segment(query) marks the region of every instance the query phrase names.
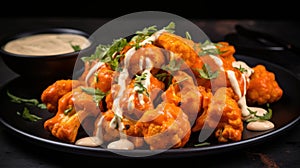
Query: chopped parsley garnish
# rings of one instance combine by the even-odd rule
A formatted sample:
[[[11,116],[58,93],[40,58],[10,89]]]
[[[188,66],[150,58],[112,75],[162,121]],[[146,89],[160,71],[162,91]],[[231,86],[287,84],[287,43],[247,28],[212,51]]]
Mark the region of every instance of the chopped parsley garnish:
[[[213,79],[218,77],[218,73],[219,73],[218,71],[212,72],[212,71],[209,65],[205,63],[202,68],[203,69],[197,69],[197,71],[198,71],[201,78],[208,79]]]
[[[7,95],[11,98],[11,102],[20,104],[24,104],[29,106],[33,106],[37,107],[41,109],[45,109],[47,108],[45,104],[41,103],[36,99],[27,99],[19,97],[16,96],[12,94],[8,91],[7,90]],[[25,119],[32,121],[36,121],[42,119],[41,117],[31,114],[28,108],[26,107],[25,106],[22,112],[22,113],[18,111],[17,110],[17,114],[21,116]]]
[[[185,35],[186,35],[186,39],[192,40],[192,38],[190,34],[188,33],[190,32],[186,32]]]
[[[204,142],[202,143],[196,144],[193,146],[198,147],[207,146],[211,144],[208,142]]]
[[[166,82],[166,87],[170,86],[172,82],[173,76],[171,74],[164,72],[156,74],[155,75],[155,76],[159,81]]]
[[[198,56],[211,55],[218,55],[223,53],[219,50],[220,49],[216,47],[216,46],[221,44],[218,44],[211,42],[208,40],[207,39],[204,43],[200,44],[200,48],[201,50],[198,54],[200,55]]]
[[[141,42],[152,35],[153,34],[159,30],[157,29],[156,25],[152,25],[154,26],[147,27],[140,31],[136,31],[135,36],[130,40],[134,42],[134,43],[133,47],[134,46],[136,50],[140,48],[141,47],[143,46],[140,46],[140,42]],[[162,29],[165,30],[168,32],[173,33],[175,28],[175,24],[174,22],[170,22],[167,26]]]
[[[82,50],[81,49],[80,45],[73,45],[70,43],[71,46],[75,52]]]
[[[174,83],[173,84],[175,85],[180,83],[186,80],[188,80],[188,78],[186,77],[182,79],[178,81],[177,81]]]
[[[175,23],[174,22],[170,22],[167,26],[162,29],[166,30],[167,32],[174,33],[175,31]]]
[[[149,94],[146,87],[143,85],[143,80],[144,82],[147,78],[147,73],[143,73],[139,76],[140,75],[136,75],[135,80],[134,87],[135,91],[136,91],[140,94],[141,94],[145,93],[149,98]]]
[[[30,113],[29,109],[26,107],[25,106],[22,112],[22,113],[18,111],[17,112],[18,115],[22,116],[22,118],[23,118],[30,121],[34,122],[42,119],[42,118],[36,115]]]
[[[106,95],[106,93],[101,91],[101,90],[96,88],[95,90],[95,88],[81,87],[82,91],[88,94],[93,96],[93,100],[96,104],[98,107],[100,102]]]
[[[135,43],[136,50],[137,49],[140,47],[139,44],[141,42],[152,35],[152,34],[156,32],[157,30],[156,26],[151,26],[146,28],[145,28],[141,31],[136,31],[135,35],[136,34],[131,40],[132,41]]]
[[[169,64],[165,65],[163,65],[161,69],[169,72],[172,73],[180,70],[181,66],[184,61],[182,59],[178,60],[180,61],[174,59],[170,60]]]
[[[238,67],[233,67],[237,69],[242,73],[247,72],[247,69],[242,67],[241,65]]]
[[[119,54],[126,45],[128,45],[128,43],[126,39],[124,38],[119,38],[121,39],[114,40],[112,44],[110,45],[103,45],[101,44],[96,47],[96,51],[90,56],[80,58],[85,62],[99,59],[101,62],[108,63],[113,70],[117,70],[119,66],[119,59],[124,56]]]
[[[269,104],[267,102],[266,106],[267,104],[267,113],[266,113],[262,116],[260,116],[256,114],[258,112],[256,111],[252,111],[251,109],[247,108],[248,112],[249,110],[250,115],[253,115],[253,117],[250,117],[250,118],[246,120],[246,122],[250,122],[264,120],[270,120],[272,117],[272,109],[271,109]]]
[[[72,112],[73,108],[73,106],[70,106],[70,107],[64,110],[64,114],[67,115],[71,112]]]
[[[17,103],[20,104],[24,103],[26,105],[34,106],[38,107],[42,109],[46,109],[46,105],[42,103],[41,103],[36,99],[29,99],[18,97],[12,94],[8,91],[7,90],[7,95],[11,98],[11,102]]]

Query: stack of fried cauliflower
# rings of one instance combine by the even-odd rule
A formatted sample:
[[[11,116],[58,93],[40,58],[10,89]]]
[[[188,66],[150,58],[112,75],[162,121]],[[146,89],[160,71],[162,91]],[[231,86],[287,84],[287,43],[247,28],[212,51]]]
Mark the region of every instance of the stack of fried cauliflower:
[[[93,146],[107,146],[111,143],[125,137],[132,143],[135,149],[144,148],[150,149],[183,148],[188,142],[192,134],[197,134],[203,129],[212,129],[214,134],[210,135],[219,142],[241,141],[244,128],[242,112],[238,102],[239,97],[226,72],[228,69],[234,73],[241,93],[246,93],[247,104],[260,105],[277,101],[281,98],[283,92],[275,79],[275,75],[267,70],[263,65],[258,65],[252,68],[253,73],[244,81],[243,71],[237,67],[232,66],[236,60],[234,56],[235,51],[234,47],[226,42],[213,43],[208,41],[204,43],[196,43],[191,38],[178,36],[171,31],[175,23],[170,23],[167,27],[156,31],[140,31],[131,39],[122,38],[114,41],[111,45],[99,45],[93,55],[82,58],[85,64],[84,71],[78,79],[59,79],[43,91],[40,99],[47,105],[48,111],[54,113],[54,117],[48,119],[44,124],[44,128],[57,138],[65,142],[74,143],[78,140],[78,131],[81,126],[100,141]]]

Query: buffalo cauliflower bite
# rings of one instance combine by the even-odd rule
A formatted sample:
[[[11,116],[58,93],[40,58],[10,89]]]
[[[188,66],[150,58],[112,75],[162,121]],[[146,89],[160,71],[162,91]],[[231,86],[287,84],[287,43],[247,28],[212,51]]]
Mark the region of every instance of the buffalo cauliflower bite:
[[[68,79],[66,80],[58,80],[54,82],[54,83],[50,85],[42,92],[41,96],[41,100],[46,106],[49,112],[51,112],[55,113],[57,110],[58,102],[61,97],[72,90],[72,88],[76,88],[78,86],[82,84],[82,83],[77,80],[72,80]]]
[[[250,81],[246,96],[248,105],[255,104],[261,105],[267,103],[272,103],[277,101],[282,97],[283,91],[275,79],[275,75],[273,72],[269,72],[265,67],[264,65],[258,65],[253,68],[254,72],[250,77]]]
[[[164,83],[158,80],[150,73],[145,73],[144,76],[142,75],[131,80],[126,87],[126,88],[123,93],[119,94],[122,95],[119,97],[120,101],[119,105],[122,110],[123,115],[129,118],[137,120],[138,119],[143,115],[144,111],[155,108],[154,102],[160,94],[163,90],[165,86],[164,87]],[[120,91],[120,85],[114,84],[113,86],[112,84],[111,92],[107,95],[106,100],[107,108],[110,109],[113,107],[113,101],[117,98]],[[146,89],[142,83],[143,81],[147,80],[147,79],[150,81]],[[141,80],[136,78],[143,78],[143,79]],[[143,77],[148,78],[146,79],[145,80]]]
[[[152,74],[156,74],[157,72],[166,61],[167,60],[169,56],[169,52],[168,52],[163,49],[151,44],[147,44],[136,50],[136,51],[132,56],[131,54],[130,59],[126,59],[127,62],[128,60],[128,71],[130,76],[137,74],[140,74],[142,71],[151,67],[151,69],[150,69]]]
[[[191,40],[185,39],[187,38],[181,38],[183,37],[167,32],[163,32],[154,43],[156,45],[174,53],[180,57],[182,59],[183,59],[188,66],[192,66],[195,62],[196,58],[197,60],[198,55],[197,51],[195,49],[196,43],[195,43]]]
[[[230,88],[222,87],[217,90],[213,96],[208,107],[197,119],[195,124],[192,129],[193,132],[200,131],[207,124],[208,128],[204,129],[214,129],[215,135],[219,142],[236,141],[241,140],[242,136],[243,126],[243,122],[241,116],[241,110],[238,105],[238,104],[234,99],[234,91]]]
[[[113,78],[115,74],[115,71],[112,70],[108,64],[104,64],[98,68],[94,76],[90,77],[89,82],[90,80],[89,86],[95,88],[99,89],[103,92],[107,92],[111,89],[112,81],[113,83]]]
[[[164,102],[160,104],[155,109],[146,111],[139,121],[137,123],[137,128],[143,131],[144,140],[149,146],[151,150],[160,149],[179,148],[183,147],[188,141],[190,137],[191,133],[189,120],[187,115],[180,108],[175,105],[171,103],[166,103]]]
[[[117,127],[112,127],[111,122],[115,119],[115,115],[113,111],[111,110],[107,110],[109,111],[104,112],[100,115],[99,115],[94,124],[95,128],[94,133],[93,131],[93,136],[99,138],[104,143],[102,144],[106,145],[121,138],[120,134],[122,133],[126,134],[128,139],[134,144],[135,148],[138,148],[144,145],[144,142],[142,138],[142,131],[136,128],[135,123],[136,125],[136,121],[128,119],[124,117],[122,119],[122,124],[124,128],[124,129],[120,131]]]
[[[180,107],[183,111],[188,117],[191,124],[193,124],[199,111],[200,111],[201,106],[200,97],[201,96],[197,86],[195,84],[195,80],[187,73],[183,71],[179,71],[175,73],[174,73],[172,82],[170,86],[168,88],[161,96],[163,101],[175,104],[176,106]]]
[[[80,88],[78,88],[67,93],[60,98],[58,104],[58,110],[55,116],[45,121],[44,128],[52,133],[52,135],[66,142],[74,143],[76,139],[78,131],[82,121],[88,116],[97,116],[100,111],[100,107],[96,105],[91,95],[86,94],[82,92]]]

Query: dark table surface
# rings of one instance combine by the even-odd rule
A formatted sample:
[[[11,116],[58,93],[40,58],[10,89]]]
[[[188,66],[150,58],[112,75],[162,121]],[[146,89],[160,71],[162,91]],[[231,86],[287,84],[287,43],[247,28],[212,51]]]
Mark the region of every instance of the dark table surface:
[[[159,166],[163,161],[167,164],[173,165],[180,164],[185,164],[188,166],[194,166],[201,167],[204,165],[208,167],[300,167],[300,126],[299,122],[288,129],[268,141],[259,143],[246,148],[227,150],[229,151],[198,156],[185,157],[173,159],[165,158],[157,158],[156,160],[144,158],[130,158],[126,159],[93,157],[94,156],[76,154],[66,151],[52,149],[38,145],[29,141],[25,141],[14,134],[7,130],[5,126],[0,125],[0,167],[38,167],[45,168],[82,165],[91,166],[99,166],[110,164],[109,167],[118,165],[129,166]],[[255,30],[267,32],[294,44],[300,46],[300,26],[299,22],[291,20],[236,20],[232,19],[228,20],[209,20],[193,19],[192,21],[197,25],[209,36],[212,41],[224,41],[227,34],[235,33],[234,25],[239,24]],[[53,27],[71,27],[81,29],[89,33],[93,33],[97,29],[111,19],[109,18],[66,17],[68,18],[58,17],[37,18],[26,17],[24,18],[0,18],[0,40],[10,35],[21,32],[34,29]],[[291,71],[300,79],[300,55],[295,54],[288,51],[283,54],[269,53],[265,53],[262,59],[266,59],[283,67]],[[19,77],[3,63],[2,59],[0,59],[0,85],[3,86],[11,80]],[[247,53],[251,56],[257,57],[257,53],[243,50],[243,49],[237,49],[237,53]]]

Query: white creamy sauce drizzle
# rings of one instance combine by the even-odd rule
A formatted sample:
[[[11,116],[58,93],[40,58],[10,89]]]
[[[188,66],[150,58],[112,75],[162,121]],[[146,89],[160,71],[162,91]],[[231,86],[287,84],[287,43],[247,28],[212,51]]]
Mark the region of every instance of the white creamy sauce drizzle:
[[[82,138],[76,141],[75,143],[76,145],[87,146],[92,146],[94,147],[99,146],[103,144],[103,137],[102,128],[101,126],[103,122],[104,118],[103,114],[97,123],[96,127],[95,136],[87,137]]]
[[[232,61],[232,66],[236,68],[242,68],[246,70],[242,73],[245,75],[246,75],[248,81],[249,79],[249,78],[252,74],[253,72],[254,74],[254,70],[245,63],[246,62],[240,61],[234,61],[233,63]]]
[[[119,140],[115,141],[112,142],[108,144],[107,148],[110,149],[118,149],[129,150],[133,150],[134,148],[134,144],[126,138],[120,138]]]
[[[88,85],[88,81],[89,79],[97,70],[99,68],[103,65],[105,64],[102,62],[97,62],[89,71],[86,77],[85,78],[85,84]]]
[[[213,61],[220,67],[220,70],[224,71],[223,64],[222,60],[216,56],[212,55],[209,55],[210,58],[214,60]]]
[[[166,32],[166,30],[164,29],[162,29],[154,33],[149,37],[147,38],[143,41],[138,44],[142,46],[144,45],[147,44],[150,44],[158,39],[160,35],[164,32]]]
[[[232,64],[233,67],[240,68],[244,68],[246,71],[243,72],[242,75],[244,82],[244,89],[243,87],[244,92],[242,93],[236,77],[234,71],[230,70],[226,70],[231,85],[234,91],[238,96],[239,97],[238,104],[242,111],[242,116],[244,120],[248,119],[253,117],[252,113],[251,115],[248,109],[252,110],[250,111],[255,111],[257,116],[262,116],[268,112],[265,109],[257,107],[249,107],[246,103],[246,85],[247,83],[250,79],[249,78],[252,74],[254,72],[245,62],[241,61],[234,61]],[[265,121],[259,121],[249,122],[247,125],[247,129],[255,131],[263,131],[274,128],[274,124],[272,122],[264,120]]]
[[[129,98],[128,101],[127,109],[131,111],[132,110],[135,108],[134,99],[135,98],[133,93]]]
[[[85,37],[81,35],[73,34],[68,34],[65,33],[61,34],[39,34],[33,35],[26,37],[22,37],[18,39],[16,39],[7,43],[4,48],[5,51],[17,54],[25,55],[38,56],[45,56],[61,54],[69,53],[74,52],[74,50],[71,45],[75,46],[79,45],[80,49],[83,49],[89,46],[90,44],[89,40]]]
[[[121,121],[122,111],[121,107],[120,106],[120,99],[122,98],[127,85],[126,81],[128,80],[129,74],[128,69],[131,57],[133,56],[136,51],[135,47],[130,48],[125,54],[124,67],[119,76],[118,81],[118,85],[120,86],[120,90],[119,90],[117,95],[114,100],[112,108],[116,116],[121,116],[116,118],[119,126],[120,136],[120,140],[114,141],[108,144],[108,148],[111,149],[133,149],[134,147],[133,143],[128,140],[127,141],[126,135],[122,133],[122,131],[124,127]],[[148,87],[150,84],[150,71],[152,67],[153,67],[152,62],[149,58],[144,58],[144,56],[142,56],[139,61],[139,67],[141,71],[143,69],[144,59],[146,59],[146,71],[145,69],[143,73],[147,73],[147,79],[142,83],[144,87],[148,89]],[[156,32],[146,39],[140,43],[138,44],[142,46],[146,44],[151,43],[157,39],[165,30],[163,29],[161,30]],[[144,104],[143,95],[144,94],[138,94],[139,98],[140,104]],[[134,98],[130,98],[131,102],[127,103],[130,108],[134,108],[134,103],[132,103],[132,102]]]
[[[208,45],[201,46],[202,50],[206,50],[217,49],[217,48],[213,43],[209,43]]]

